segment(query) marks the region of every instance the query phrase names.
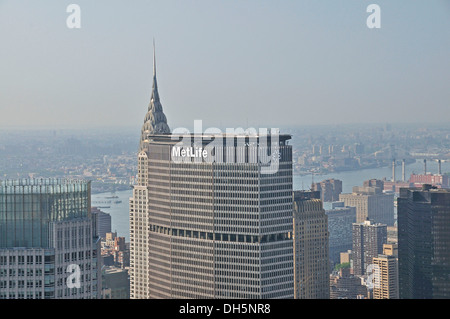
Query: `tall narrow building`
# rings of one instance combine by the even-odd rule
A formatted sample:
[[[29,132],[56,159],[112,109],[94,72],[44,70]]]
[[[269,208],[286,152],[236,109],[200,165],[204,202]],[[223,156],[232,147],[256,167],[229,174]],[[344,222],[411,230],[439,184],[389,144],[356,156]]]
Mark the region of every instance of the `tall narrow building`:
[[[424,185],[420,188],[402,188],[398,200],[398,245],[399,279],[399,291],[401,299],[445,299],[450,298],[450,190],[436,188],[430,185]]]
[[[339,263],[340,253],[345,252],[352,249],[352,226],[356,221],[356,207],[346,207],[343,202],[332,202],[332,209],[326,210],[326,212],[328,219],[329,241],[329,253],[330,261],[334,264]]]
[[[270,135],[220,134],[216,135],[194,134],[179,136],[171,134],[159,100],[156,83],[155,72],[152,97],[142,132],[138,164],[138,184],[134,187],[133,196],[130,200],[130,243],[131,249],[130,272],[130,295],[132,299],[145,298],[294,298],[293,276],[292,205],[292,148],[288,143],[290,135]],[[277,170],[266,175],[265,164],[254,159],[261,153],[272,154],[277,163]],[[274,144],[278,150],[277,157],[272,149]],[[214,139],[214,148],[209,144]]]
[[[149,214],[150,207],[149,196],[158,197],[158,194],[154,187],[156,185],[149,183],[149,140],[152,135],[159,134],[170,134],[170,129],[167,123],[166,117],[163,111],[159,96],[156,75],[156,60],[155,47],[153,47],[153,83],[150,100],[141,131],[138,158],[138,178],[133,190],[133,195],[130,199],[130,298],[145,299],[150,298],[149,289]],[[167,200],[168,184],[166,180],[163,185],[165,195],[160,199]]]
[[[392,244],[385,244],[383,247],[383,254],[379,254],[378,256],[373,258],[373,264],[379,267],[373,273],[374,277],[373,294],[373,299],[399,299],[398,286],[398,260],[396,245]]]
[[[91,207],[91,212],[96,215],[97,221],[96,219],[98,234],[100,238],[105,239],[106,237],[106,233],[112,232],[111,231],[111,215],[102,211],[96,207]]]
[[[294,208],[294,275],[295,299],[330,299],[330,286],[329,245],[329,237],[327,217],[323,208],[319,191],[308,192],[302,191],[295,191],[293,196]]]
[[[387,243],[387,226],[383,224],[372,224],[368,219],[362,223],[353,223],[353,235],[352,233],[353,240],[352,256],[353,266],[353,273],[358,276],[362,276],[367,274],[367,267],[374,263],[372,259],[383,253],[383,245]]]

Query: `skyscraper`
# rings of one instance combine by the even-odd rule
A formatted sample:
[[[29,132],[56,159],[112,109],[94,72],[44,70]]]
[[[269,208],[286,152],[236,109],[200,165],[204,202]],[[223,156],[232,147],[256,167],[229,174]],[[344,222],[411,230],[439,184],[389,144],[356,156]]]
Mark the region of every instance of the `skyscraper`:
[[[112,232],[111,231],[111,215],[102,211],[96,207],[91,207],[91,212],[95,213],[95,214],[97,218],[96,222],[97,224],[97,229],[99,237],[104,238],[102,239],[106,238],[106,233]]]
[[[330,284],[329,251],[328,244],[329,236],[327,220],[327,216],[322,206],[322,202],[318,191],[313,192],[295,191],[293,196],[294,204],[294,265],[295,299],[329,299],[330,289]]]
[[[424,185],[420,188],[402,188],[398,200],[398,247],[399,269],[399,291],[401,299],[417,299],[450,298],[450,189],[438,189],[429,185]]]
[[[170,129],[167,123],[166,117],[163,111],[159,96],[157,83],[156,72],[156,56],[154,50],[153,59],[153,84],[150,102],[148,107],[148,111],[145,116],[143,125],[141,131],[140,149],[141,151],[145,149],[145,143],[148,142],[148,136],[154,134],[170,134]]]
[[[331,202],[338,201],[339,199],[339,195],[341,194],[342,190],[342,181],[335,179],[327,179],[329,180],[325,180],[318,183],[313,183],[312,186],[312,190],[315,191],[320,191],[321,197],[322,202]]]
[[[167,124],[167,120],[162,108],[159,96],[156,75],[156,56],[154,50],[153,55],[153,84],[150,101],[141,131],[138,159],[138,180],[133,190],[133,196],[130,200],[130,298],[150,298],[149,289],[149,221],[149,192],[151,185],[149,182],[148,148],[149,136],[155,134],[170,134],[170,129]],[[167,200],[167,194],[162,198]]]
[[[378,268],[374,273],[373,299],[399,299],[398,286],[398,259],[396,253],[397,252],[396,245],[390,244],[384,244],[383,247],[383,254],[379,254],[378,256],[373,258],[373,264],[377,266]]]
[[[351,194],[339,194],[339,200],[344,202],[346,206],[351,206],[356,207],[356,222],[361,223],[368,219],[374,223],[381,223],[390,226],[394,225],[394,194],[384,194],[382,181],[371,180],[365,182],[363,187],[354,186]]]
[[[383,252],[383,245],[387,243],[387,226],[382,224],[373,224],[367,220],[362,223],[353,223],[353,246],[352,250],[353,272],[355,275],[360,276],[367,274],[367,267],[373,263],[373,258],[376,257]]]
[[[340,258],[340,253],[345,252],[352,249],[352,244],[353,240],[352,235],[352,226],[356,221],[356,208],[354,207],[345,206],[343,202],[332,202],[332,209],[326,210],[326,213],[328,217],[329,243],[330,259],[333,263],[338,263]]]
[[[130,296],[135,298],[294,298],[293,278],[292,203],[292,147],[288,145],[289,135],[280,135],[276,137],[270,135],[220,134],[216,135],[192,134],[181,136],[171,134],[159,100],[156,83],[156,74],[154,69],[152,98],[142,131],[140,149],[138,157],[138,184],[134,187],[133,196],[130,200]],[[260,152],[274,155],[270,147],[263,147],[264,140],[269,140],[269,145],[276,145],[278,169],[270,174],[265,174],[264,164],[254,160]],[[209,149],[212,139],[215,146]]]
[[[100,243],[96,228],[96,217],[91,215],[90,206],[90,182],[67,180],[32,180],[0,181],[0,299],[95,299],[101,297],[100,254]]]

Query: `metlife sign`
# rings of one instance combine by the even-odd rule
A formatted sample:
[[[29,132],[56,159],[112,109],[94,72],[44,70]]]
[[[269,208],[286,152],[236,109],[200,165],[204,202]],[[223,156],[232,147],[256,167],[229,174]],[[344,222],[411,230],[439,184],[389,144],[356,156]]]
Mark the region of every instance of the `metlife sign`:
[[[177,158],[201,158],[206,159],[208,153],[206,149],[195,147],[185,147],[185,148],[178,146],[176,146],[172,148],[172,159]]]
[[[261,174],[275,174],[278,170],[281,157],[280,148],[280,140],[279,129],[272,128],[272,129],[263,128],[258,130],[251,128],[244,130],[240,128],[235,129],[231,128],[227,128],[225,134],[217,128],[208,128],[203,132],[201,119],[194,122],[194,134],[192,134],[185,128],[175,128],[171,136],[172,140],[179,141],[171,148],[171,161],[177,163],[187,163],[191,162],[198,163],[204,162],[209,163],[246,163],[261,164]]]

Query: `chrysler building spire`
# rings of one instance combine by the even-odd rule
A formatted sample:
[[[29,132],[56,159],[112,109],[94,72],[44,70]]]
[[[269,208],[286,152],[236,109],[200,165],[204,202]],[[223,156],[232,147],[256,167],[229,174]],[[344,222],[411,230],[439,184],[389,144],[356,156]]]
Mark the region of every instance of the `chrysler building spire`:
[[[155,41],[153,38],[153,76],[155,80],[156,77],[156,60],[155,45]]]
[[[152,95],[151,100],[155,99],[155,100],[159,102],[159,95],[157,87],[156,72],[156,60],[155,45],[155,41],[153,38],[153,80]]]
[[[157,84],[156,73],[156,64],[155,43],[153,39],[153,83],[151,97],[150,102],[148,107],[148,111],[145,117],[143,126],[141,132],[140,151],[144,150],[144,145],[147,140],[148,142],[148,136],[155,134],[166,134],[170,133],[170,129],[167,124],[167,120],[162,108],[160,101]]]

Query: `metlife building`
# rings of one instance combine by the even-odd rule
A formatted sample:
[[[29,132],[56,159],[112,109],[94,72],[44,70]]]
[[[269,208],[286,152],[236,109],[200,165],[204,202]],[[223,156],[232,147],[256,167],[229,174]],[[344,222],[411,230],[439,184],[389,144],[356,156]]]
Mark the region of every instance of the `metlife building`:
[[[130,203],[131,275],[131,298],[244,298],[249,299],[294,298],[293,275],[292,170],[292,147],[288,143],[290,135],[189,134],[177,136],[173,134],[154,134],[148,136],[139,154],[138,168],[139,176]]]

